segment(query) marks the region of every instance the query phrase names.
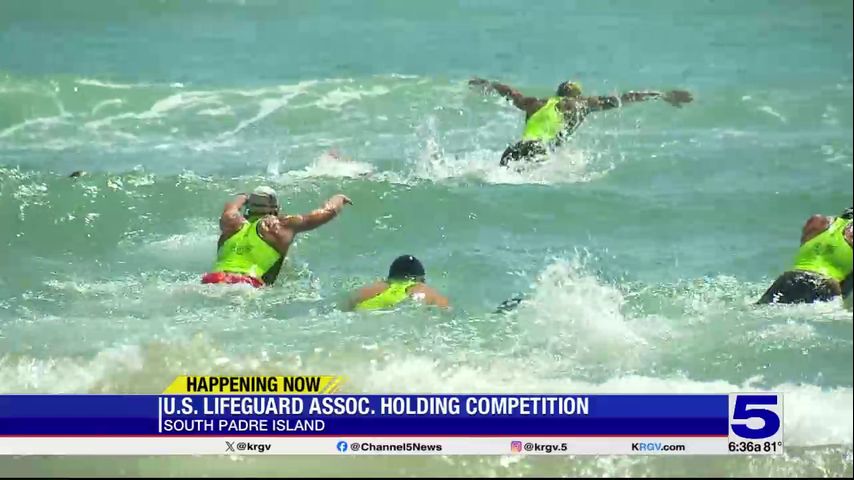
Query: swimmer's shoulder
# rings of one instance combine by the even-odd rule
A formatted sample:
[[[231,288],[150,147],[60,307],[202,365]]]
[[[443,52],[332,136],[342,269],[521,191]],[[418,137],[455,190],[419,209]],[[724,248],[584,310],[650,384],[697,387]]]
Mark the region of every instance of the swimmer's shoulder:
[[[448,299],[436,290],[424,283],[418,283],[408,288],[407,292],[413,299],[426,302],[426,303],[443,307],[448,307],[449,303]]]

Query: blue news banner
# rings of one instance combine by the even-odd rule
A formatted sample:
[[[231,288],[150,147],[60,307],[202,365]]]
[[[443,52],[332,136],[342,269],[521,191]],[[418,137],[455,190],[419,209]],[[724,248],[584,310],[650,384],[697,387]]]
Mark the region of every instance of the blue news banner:
[[[302,438],[403,437],[411,438],[496,437],[525,438],[553,437],[676,438],[721,441],[733,453],[782,451],[782,394],[678,395],[237,395],[0,395],[0,437],[129,437],[189,438],[194,437],[298,437]]]

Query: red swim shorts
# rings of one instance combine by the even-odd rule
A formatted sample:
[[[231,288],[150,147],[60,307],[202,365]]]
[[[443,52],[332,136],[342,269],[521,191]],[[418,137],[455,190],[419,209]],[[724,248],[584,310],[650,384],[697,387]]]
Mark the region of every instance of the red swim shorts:
[[[265,284],[259,279],[245,275],[225,272],[213,272],[203,275],[201,284],[238,284],[242,283],[249,284],[256,288],[262,287]]]

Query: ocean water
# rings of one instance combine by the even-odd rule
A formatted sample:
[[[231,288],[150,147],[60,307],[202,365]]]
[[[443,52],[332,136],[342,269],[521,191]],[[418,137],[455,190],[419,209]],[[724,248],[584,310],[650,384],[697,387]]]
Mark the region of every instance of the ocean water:
[[[723,392],[766,389],[785,392],[785,456],[758,458],[690,457],[410,457],[0,458],[0,471],[9,475],[224,475],[497,476],[852,476],[852,312],[841,303],[766,307],[751,305],[795,254],[803,221],[813,213],[837,214],[852,202],[852,3],[847,1],[413,1],[89,1],[7,0],[0,3],[0,392],[155,393],[180,374],[346,374],[345,392]],[[335,221],[298,239],[277,286],[259,291],[198,284],[214,260],[218,214],[229,196],[262,184],[276,187],[289,212],[306,212],[341,191],[355,202]],[[505,81],[530,94],[546,96],[564,79],[577,79],[591,95],[635,89],[687,88],[696,100],[680,109],[653,102],[592,115],[566,147],[541,167],[518,173],[496,168],[502,150],[520,134],[524,117],[509,104],[466,87],[472,75]],[[450,297],[455,309],[446,313],[409,308],[383,315],[345,313],[335,308],[344,293],[383,275],[392,259],[407,252],[423,259],[430,283]],[[510,315],[492,314],[501,302],[519,292],[529,299]]]

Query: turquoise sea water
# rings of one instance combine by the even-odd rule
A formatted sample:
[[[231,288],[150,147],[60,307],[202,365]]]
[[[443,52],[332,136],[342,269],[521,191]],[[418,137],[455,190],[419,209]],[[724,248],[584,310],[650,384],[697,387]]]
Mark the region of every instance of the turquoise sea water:
[[[838,214],[852,200],[852,3],[843,1],[555,1],[526,3],[506,1],[221,1],[43,1],[0,2],[0,392],[158,392],[179,373],[345,374],[348,392],[718,392],[770,389],[785,392],[786,455],[772,458],[507,458],[491,457],[405,458],[0,458],[0,471],[15,475],[85,474],[92,475],[456,475],[683,476],[852,476],[852,313],[841,304],[755,308],[751,304],[792,259],[804,220],[813,213]],[[292,212],[306,212],[341,191],[356,203],[332,223],[298,239],[279,284],[263,291],[198,285],[214,259],[218,213],[229,196],[263,183],[274,186]],[[679,110],[659,102],[591,116],[566,147],[542,167],[518,174],[496,168],[501,151],[520,134],[523,116],[504,100],[466,88],[472,75],[505,81],[530,94],[546,96],[564,79],[577,79],[591,95],[638,89],[682,88],[694,92],[695,101]],[[455,308],[447,314],[408,308],[385,316],[345,313],[334,308],[343,293],[383,275],[393,257],[410,252],[424,261],[430,282],[450,297]],[[530,299],[511,315],[492,315],[496,305],[518,292]],[[75,169],[89,172],[79,179],[66,178]]]

